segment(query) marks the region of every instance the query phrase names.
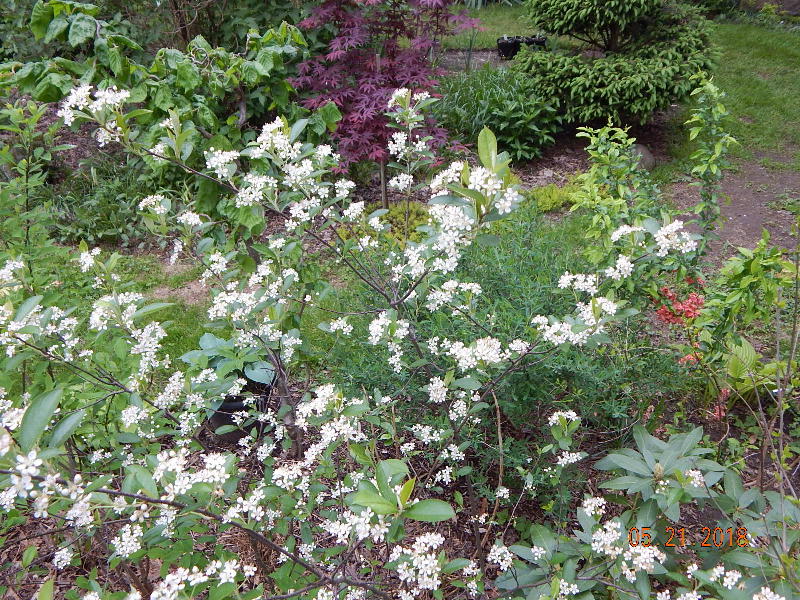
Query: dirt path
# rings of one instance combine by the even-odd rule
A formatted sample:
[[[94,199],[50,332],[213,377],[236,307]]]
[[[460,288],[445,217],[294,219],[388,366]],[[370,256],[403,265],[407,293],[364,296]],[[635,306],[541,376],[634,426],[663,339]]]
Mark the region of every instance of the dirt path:
[[[764,229],[770,233],[770,244],[792,249],[798,241],[791,236],[791,228],[797,217],[784,208],[791,199],[800,205],[800,173],[792,170],[769,170],[757,161],[765,156],[761,155],[752,161],[740,161],[735,171],[728,172],[722,184],[722,191],[725,197],[721,206],[722,222],[719,232],[720,239],[710,244],[710,259],[716,263],[733,255],[738,247],[753,247],[760,240]],[[686,183],[675,183],[664,190],[678,208],[687,210],[699,201],[699,189]]]

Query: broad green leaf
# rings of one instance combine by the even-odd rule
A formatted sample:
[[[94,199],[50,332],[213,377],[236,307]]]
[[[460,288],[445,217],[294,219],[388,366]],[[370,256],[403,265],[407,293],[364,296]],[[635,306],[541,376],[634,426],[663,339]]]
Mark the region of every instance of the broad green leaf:
[[[53,600],[54,596],[54,581],[52,578],[48,578],[40,587],[37,593],[36,600]]]
[[[494,170],[494,166],[497,158],[497,143],[496,138],[492,131],[488,128],[484,126],[478,137],[478,151],[481,162],[486,169]]]
[[[128,472],[133,474],[136,482],[141,490],[145,491],[150,496],[155,498],[159,497],[159,495],[155,482],[151,473],[147,469],[140,465],[128,465],[126,468]]]
[[[35,398],[25,412],[17,437],[17,441],[23,451],[29,452],[35,445],[48,426],[50,421],[61,398],[63,391],[60,387],[40,395]]]
[[[436,499],[427,499],[413,504],[404,511],[402,516],[419,521],[428,522],[438,522],[448,520],[455,517],[455,512],[449,504],[443,501]]]
[[[391,514],[397,511],[396,505],[384,499],[381,495],[371,491],[362,489],[354,493],[350,499],[353,503],[370,509],[377,514],[382,515]]]
[[[48,447],[59,447],[68,439],[80,424],[85,415],[85,410],[81,409],[66,417],[59,422],[54,429],[48,441]]]
[[[80,13],[73,20],[70,26],[68,37],[68,41],[71,46],[75,47],[89,40],[94,38],[97,30],[97,21],[92,17],[86,14]]]

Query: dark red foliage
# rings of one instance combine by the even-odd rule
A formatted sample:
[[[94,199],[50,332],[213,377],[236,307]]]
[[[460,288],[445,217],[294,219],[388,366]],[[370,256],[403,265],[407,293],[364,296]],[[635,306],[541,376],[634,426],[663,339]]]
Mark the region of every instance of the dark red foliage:
[[[386,127],[387,102],[395,89],[405,87],[413,90],[432,89],[439,74],[429,63],[429,54],[437,48],[443,36],[461,30],[477,26],[477,21],[452,10],[453,0],[324,0],[313,11],[310,17],[299,23],[300,28],[310,29],[333,23],[337,32],[324,53],[299,64],[299,75],[291,82],[299,89],[311,93],[303,103],[311,109],[332,101],[339,107],[343,117],[334,135],[340,153],[345,164],[365,159],[382,161],[387,158],[386,146],[390,134]],[[443,145],[447,139],[446,132],[430,119],[427,134],[434,137],[434,145]]]

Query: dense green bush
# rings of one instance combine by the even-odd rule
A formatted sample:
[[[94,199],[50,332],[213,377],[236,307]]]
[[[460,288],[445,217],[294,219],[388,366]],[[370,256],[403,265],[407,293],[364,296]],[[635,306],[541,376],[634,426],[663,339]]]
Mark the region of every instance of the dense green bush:
[[[559,130],[561,120],[557,113],[558,109],[557,95],[540,92],[532,78],[525,74],[509,70],[487,67],[471,73],[457,75],[444,79],[441,84],[442,99],[437,105],[439,121],[448,129],[470,139],[475,138],[484,126],[491,128],[496,134],[500,146],[518,160],[540,156],[542,148],[554,142],[554,134]]]
[[[596,120],[611,119],[617,123],[646,122],[653,112],[685,97],[691,90],[690,76],[711,66],[711,54],[708,22],[692,7],[655,2],[638,2],[630,4],[616,16],[601,3],[592,9],[579,10],[578,3],[570,1],[549,0],[529,4],[534,23],[547,26],[548,32],[569,36],[590,45],[591,52],[580,54],[560,54],[535,52],[525,49],[516,57],[515,68],[529,75],[531,83],[544,97],[559,98],[566,121],[581,124]],[[558,5],[564,14],[556,18]]]
[[[83,240],[90,244],[113,243],[126,247],[130,247],[143,240],[148,234],[139,216],[138,205],[141,199],[135,170],[122,168],[113,162],[101,162],[97,166],[79,170],[61,186],[67,192],[54,194],[53,204],[56,220],[53,236],[60,242],[74,243]]]

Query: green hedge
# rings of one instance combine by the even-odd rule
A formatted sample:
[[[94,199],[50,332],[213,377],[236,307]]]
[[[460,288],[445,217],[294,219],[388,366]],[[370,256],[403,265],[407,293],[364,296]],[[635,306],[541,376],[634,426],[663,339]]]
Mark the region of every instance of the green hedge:
[[[559,98],[566,122],[578,124],[610,119],[617,124],[647,121],[654,112],[686,97],[691,90],[690,77],[701,70],[706,71],[712,67],[712,57],[709,22],[701,16],[698,10],[684,5],[668,5],[647,22],[646,30],[640,31],[639,36],[620,51],[603,53],[598,57],[590,58],[581,54],[570,55],[539,52],[523,49],[514,61],[514,69],[528,75],[541,96],[551,98]]]

